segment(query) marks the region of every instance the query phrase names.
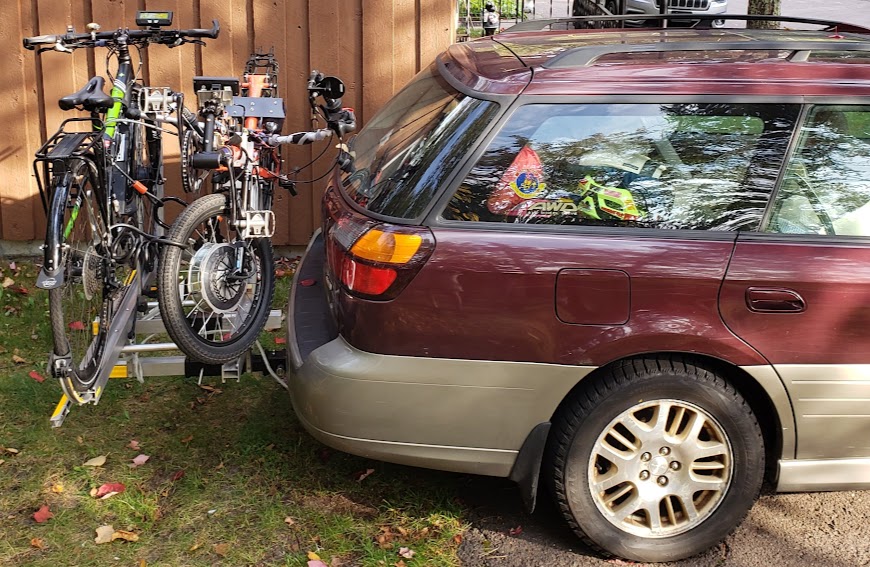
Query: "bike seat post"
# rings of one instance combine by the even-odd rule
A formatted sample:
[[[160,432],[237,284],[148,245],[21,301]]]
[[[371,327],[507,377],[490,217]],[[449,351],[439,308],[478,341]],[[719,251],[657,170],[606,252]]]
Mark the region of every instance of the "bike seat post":
[[[212,152],[214,148],[214,137],[216,113],[214,107],[207,107],[203,113],[205,120],[203,148],[203,152]]]

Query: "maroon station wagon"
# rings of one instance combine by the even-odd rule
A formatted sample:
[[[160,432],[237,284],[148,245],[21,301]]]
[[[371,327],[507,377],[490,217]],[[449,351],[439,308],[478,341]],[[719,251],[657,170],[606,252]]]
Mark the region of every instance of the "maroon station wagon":
[[[546,31],[516,31],[452,46],[392,99],[355,138],[324,193],[321,228],[312,239],[295,278],[289,313],[292,401],[301,422],[321,442],[349,453],[416,466],[511,478],[518,483],[528,508],[534,508],[540,480],[573,530],[594,550],[634,560],[668,561],[693,555],[720,541],[739,524],[767,479],[779,492],[870,488],[870,30],[816,22],[805,31],[721,28],[553,30]]]

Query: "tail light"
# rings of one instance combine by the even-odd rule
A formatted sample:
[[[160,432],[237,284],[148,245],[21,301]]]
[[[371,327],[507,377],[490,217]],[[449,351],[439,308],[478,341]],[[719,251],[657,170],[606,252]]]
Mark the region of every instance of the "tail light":
[[[325,233],[327,260],[330,271],[339,284],[352,295],[367,299],[384,301],[394,299],[414,278],[429,258],[435,246],[434,236],[426,227],[395,225],[374,220],[346,209],[339,201],[340,197],[332,189],[327,192],[324,202]]]

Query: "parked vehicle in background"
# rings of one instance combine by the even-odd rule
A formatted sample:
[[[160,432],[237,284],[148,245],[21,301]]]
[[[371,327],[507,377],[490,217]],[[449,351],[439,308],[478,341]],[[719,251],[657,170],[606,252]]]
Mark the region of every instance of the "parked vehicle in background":
[[[870,309],[870,169],[870,29],[814,20],[816,30],[709,29],[716,16],[670,16],[668,24],[693,20],[705,28],[530,31],[573,21],[525,22],[492,39],[453,45],[374,116],[349,146],[354,160],[335,170],[322,200],[323,221],[298,268],[288,311],[289,355],[297,372],[289,381],[295,412],[312,435],[331,446],[356,454],[416,466],[511,478],[518,483],[527,505],[534,509],[540,477],[572,530],[596,551],[637,561],[672,561],[698,553],[717,543],[740,524],[766,477],[778,491],[870,489]]]
[[[620,0],[605,0],[601,2],[590,2],[590,0],[572,0],[572,16],[590,16],[585,6],[591,3],[602,5],[612,14],[641,15],[656,15],[661,13],[661,0],[624,0],[624,12]],[[707,16],[725,14],[728,6],[728,0],[668,0],[668,14],[694,14]],[[725,23],[724,19],[713,20],[713,27],[723,27]],[[635,20],[628,23],[636,25],[642,22]]]

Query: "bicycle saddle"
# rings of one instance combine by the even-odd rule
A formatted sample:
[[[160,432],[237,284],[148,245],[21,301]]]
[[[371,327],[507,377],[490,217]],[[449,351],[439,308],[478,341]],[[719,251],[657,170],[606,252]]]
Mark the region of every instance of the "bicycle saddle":
[[[90,79],[86,85],[77,92],[67,95],[59,99],[58,104],[62,110],[70,110],[80,106],[89,111],[102,110],[107,110],[112,107],[115,101],[111,96],[106,94],[103,90],[105,81],[102,76],[97,76]]]

